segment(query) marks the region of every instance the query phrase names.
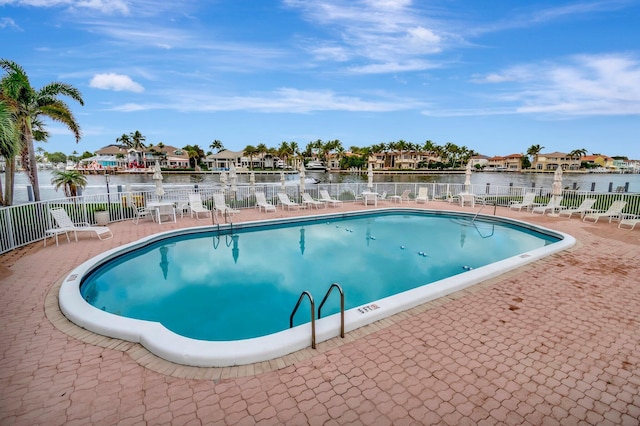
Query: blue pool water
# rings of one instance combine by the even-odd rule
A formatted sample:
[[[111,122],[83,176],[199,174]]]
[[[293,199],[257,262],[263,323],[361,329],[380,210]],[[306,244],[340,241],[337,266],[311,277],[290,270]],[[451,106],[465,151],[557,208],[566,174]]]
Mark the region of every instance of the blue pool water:
[[[93,306],[116,315],[159,322],[177,334],[196,339],[214,341],[238,340],[271,334],[288,328],[290,314],[302,291],[307,290],[316,298],[316,308],[332,282],[338,282],[345,291],[345,310],[368,304],[389,296],[533,250],[558,241],[559,237],[505,222],[466,218],[462,216],[411,212],[390,212],[364,215],[353,218],[335,218],[243,229],[229,233],[205,232],[168,238],[120,255],[97,267],[81,282],[81,296]],[[308,323],[310,316],[308,303],[302,303],[294,324]],[[323,317],[338,312],[339,297],[332,297],[323,310]]]

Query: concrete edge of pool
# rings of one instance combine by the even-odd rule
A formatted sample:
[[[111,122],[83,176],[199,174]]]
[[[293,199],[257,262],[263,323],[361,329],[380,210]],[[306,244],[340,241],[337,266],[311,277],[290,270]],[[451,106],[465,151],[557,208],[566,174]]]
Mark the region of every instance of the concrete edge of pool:
[[[235,341],[221,342],[196,340],[178,335],[156,322],[132,319],[104,312],[85,301],[79,292],[83,277],[99,264],[133,248],[140,247],[174,235],[212,230],[212,226],[199,227],[162,232],[110,250],[87,261],[72,270],[63,281],[59,294],[60,309],[67,318],[78,326],[99,334],[141,344],[152,353],[171,362],[195,367],[224,367],[262,362],[310,347],[311,343],[311,327],[309,323],[276,333],[256,338]],[[573,246],[577,241],[570,235],[517,220],[493,216],[479,215],[484,219],[519,225],[560,238],[558,242],[482,267],[345,311],[345,333],[363,326],[479,283]],[[248,222],[234,225],[235,230],[269,224],[296,223],[313,220],[366,215],[372,212],[359,212],[331,213],[305,217]],[[339,336],[340,320],[339,313],[316,321],[316,341],[321,342]],[[380,209],[375,212],[418,212],[422,214],[451,215],[468,218],[474,214],[450,211],[403,208]],[[230,229],[227,225],[220,227],[221,232]]]

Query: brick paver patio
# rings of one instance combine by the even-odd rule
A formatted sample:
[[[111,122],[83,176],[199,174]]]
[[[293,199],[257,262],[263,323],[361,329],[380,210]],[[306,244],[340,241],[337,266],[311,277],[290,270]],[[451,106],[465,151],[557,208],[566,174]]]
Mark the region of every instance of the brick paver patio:
[[[370,424],[427,424],[638,425],[640,421],[640,230],[621,230],[609,223],[586,224],[577,219],[557,219],[499,208],[498,214],[522,219],[569,233],[579,241],[574,248],[460,292],[350,333],[345,340],[335,339],[281,359],[255,365],[221,369],[182,367],[156,358],[139,345],[101,337],[82,330],[67,321],[57,309],[56,290],[61,278],[75,265],[103,251],[161,230],[205,224],[189,218],[178,219],[178,224],[111,223],[115,238],[105,241],[84,237],[77,243],[43,246],[40,242],[0,256],[0,350],[0,424],[24,425],[41,424],[266,424]],[[242,211],[237,220],[316,213],[312,212],[276,212]],[[425,208],[458,208],[445,203],[429,202]],[[342,210],[363,208],[347,203]]]

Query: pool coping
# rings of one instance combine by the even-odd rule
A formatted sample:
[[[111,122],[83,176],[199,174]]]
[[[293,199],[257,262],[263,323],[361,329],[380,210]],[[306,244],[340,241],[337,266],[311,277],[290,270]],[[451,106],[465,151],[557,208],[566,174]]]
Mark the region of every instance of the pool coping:
[[[168,231],[155,234],[110,250],[88,260],[72,270],[61,282],[59,293],[59,305],[63,314],[74,323],[83,328],[105,336],[140,344],[153,354],[174,363],[198,367],[227,367],[242,364],[252,364],[283,357],[310,347],[311,327],[309,323],[266,336],[230,342],[209,342],[186,338],[171,332],[158,323],[121,317],[104,312],[88,304],[80,294],[79,287],[82,275],[88,272],[99,260],[104,261],[116,256],[123,250],[150,244],[177,234],[197,233],[217,228],[210,225],[199,227]],[[381,299],[373,303],[353,308],[345,312],[345,332],[353,334],[355,330],[491,279],[575,245],[576,240],[568,234],[514,219],[488,215],[476,216],[498,222],[515,224],[562,238],[559,242],[423,286]],[[302,217],[262,220],[233,225],[233,230],[273,224],[288,224],[340,217],[352,217],[372,214],[371,210],[358,212],[338,212]],[[318,343],[329,341],[339,333],[339,314],[316,320],[316,339]],[[374,214],[386,212],[416,212],[422,214],[456,216],[468,218],[474,214],[457,211],[408,208],[377,209]],[[217,227],[221,231],[232,230],[232,225],[227,224]],[[141,327],[134,332],[133,322]]]

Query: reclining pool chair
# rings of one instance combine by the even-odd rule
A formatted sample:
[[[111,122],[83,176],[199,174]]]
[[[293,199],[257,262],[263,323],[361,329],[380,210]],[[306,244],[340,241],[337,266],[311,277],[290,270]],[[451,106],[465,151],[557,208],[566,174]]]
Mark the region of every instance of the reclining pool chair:
[[[620,217],[622,211],[626,205],[626,201],[620,200],[615,200],[607,210],[603,212],[601,211],[599,212],[595,211],[588,213],[583,216],[583,222],[592,221],[595,223],[601,218],[608,218],[610,223],[614,217]]]
[[[191,217],[195,216],[197,220],[200,220],[199,215],[201,213],[205,213],[203,214],[211,216],[211,211],[203,205],[201,197],[199,193],[188,193],[189,205],[189,209],[191,213]]]
[[[256,202],[256,206],[259,210],[260,212],[263,208],[265,212],[273,211],[274,212],[276,211],[276,207],[272,204],[267,201],[264,193],[256,191],[255,194]]]
[[[105,226],[93,226],[86,222],[74,223],[64,208],[52,208],[50,213],[57,227],[49,230],[45,230],[45,246],[46,244],[46,236],[55,236],[57,241],[58,235],[64,233],[69,241],[68,233],[73,232],[76,241],[78,240],[77,235],[78,232],[88,232],[97,236],[100,240],[104,240],[112,238],[113,234],[109,227]]]

